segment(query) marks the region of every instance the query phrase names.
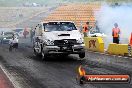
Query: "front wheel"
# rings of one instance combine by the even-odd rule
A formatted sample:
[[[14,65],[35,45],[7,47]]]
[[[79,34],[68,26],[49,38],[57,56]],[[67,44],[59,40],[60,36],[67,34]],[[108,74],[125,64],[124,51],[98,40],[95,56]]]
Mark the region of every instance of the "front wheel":
[[[41,54],[41,59],[44,60],[49,56],[43,52],[45,51],[42,51]]]
[[[80,54],[79,52],[79,57],[82,58],[86,57],[85,56],[85,52],[81,52]]]
[[[39,55],[34,48],[34,54],[35,56],[39,56]]]
[[[12,49],[12,46],[10,45],[9,50],[11,53]]]
[[[39,42],[35,42],[34,46],[33,47],[35,56],[40,56],[41,54],[41,50],[42,48],[40,43]]]

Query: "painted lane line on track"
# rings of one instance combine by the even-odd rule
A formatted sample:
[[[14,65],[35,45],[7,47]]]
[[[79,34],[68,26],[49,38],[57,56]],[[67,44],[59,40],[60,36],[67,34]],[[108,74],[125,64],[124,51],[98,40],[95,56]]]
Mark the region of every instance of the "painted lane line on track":
[[[118,56],[120,58],[123,56]]]
[[[18,83],[16,83],[14,79],[12,78],[14,78],[5,68],[5,67],[0,64],[0,67],[9,80],[12,84],[14,88],[21,88]]]
[[[132,59],[131,57],[130,59]]]
[[[109,56],[117,57],[122,58],[128,59],[132,59],[132,57],[123,56],[113,55],[106,53],[97,52],[93,51],[85,50],[88,52],[98,54]]]
[[[87,52],[90,52],[91,54],[91,52],[96,54],[100,54],[103,55],[116,57],[128,59],[132,59],[132,57],[123,56],[113,55],[107,53],[103,53],[99,52],[89,51],[87,49]]]
[[[94,52],[92,51],[87,51],[90,52]]]
[[[122,58],[128,59],[130,57],[124,57]]]
[[[93,52],[96,53],[100,53],[98,52]]]
[[[111,56],[116,57],[118,55],[113,55]]]
[[[101,55],[105,55],[105,53],[100,53]]]
[[[109,56],[111,54],[106,54],[104,55]]]

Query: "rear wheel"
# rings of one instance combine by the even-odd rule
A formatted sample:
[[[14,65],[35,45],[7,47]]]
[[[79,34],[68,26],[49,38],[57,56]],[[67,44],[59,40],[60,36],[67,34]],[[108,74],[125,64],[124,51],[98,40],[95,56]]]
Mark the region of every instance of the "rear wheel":
[[[39,56],[39,55],[34,48],[34,54],[35,56]]]
[[[85,52],[81,52],[80,54],[79,52],[79,57],[82,58],[86,57],[85,56]]]
[[[11,53],[12,49],[12,46],[10,45],[9,50]]]

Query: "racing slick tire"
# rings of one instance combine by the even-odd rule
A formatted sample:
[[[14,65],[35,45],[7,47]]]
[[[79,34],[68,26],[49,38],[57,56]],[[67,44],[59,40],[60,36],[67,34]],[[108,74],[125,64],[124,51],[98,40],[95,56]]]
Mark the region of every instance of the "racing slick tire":
[[[42,52],[41,48],[42,48],[40,43],[39,42],[35,42],[34,46],[33,47],[34,52],[35,56],[39,57],[40,55],[41,57],[41,52]],[[34,49],[37,48],[39,49]]]
[[[34,54],[35,56],[39,56],[41,55],[37,53],[35,49],[34,50]]]
[[[42,60],[46,60],[46,59],[48,56],[48,54],[45,54],[43,50],[41,53],[41,58]]]
[[[9,46],[9,52],[13,51],[12,50],[12,46]]]
[[[39,57],[39,59],[44,60],[47,58],[47,54],[43,51],[43,45],[38,42],[35,44],[38,44],[37,47],[39,48],[38,53],[35,48],[37,46],[35,45],[34,46],[34,52],[35,56]]]
[[[80,53],[79,52],[79,57],[82,58],[86,57],[85,56],[85,52],[84,51]]]

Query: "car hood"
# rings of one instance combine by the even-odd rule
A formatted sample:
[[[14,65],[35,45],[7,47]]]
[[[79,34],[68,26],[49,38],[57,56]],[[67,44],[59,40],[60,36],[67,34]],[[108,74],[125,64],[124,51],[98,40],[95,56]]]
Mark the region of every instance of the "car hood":
[[[10,39],[12,39],[12,36],[3,36],[3,38]]]
[[[56,31],[48,32],[44,32],[43,36],[44,38],[43,39],[55,40],[68,39],[74,39],[78,40],[78,39],[82,38],[82,37],[81,33],[77,30],[72,30],[74,31]]]

